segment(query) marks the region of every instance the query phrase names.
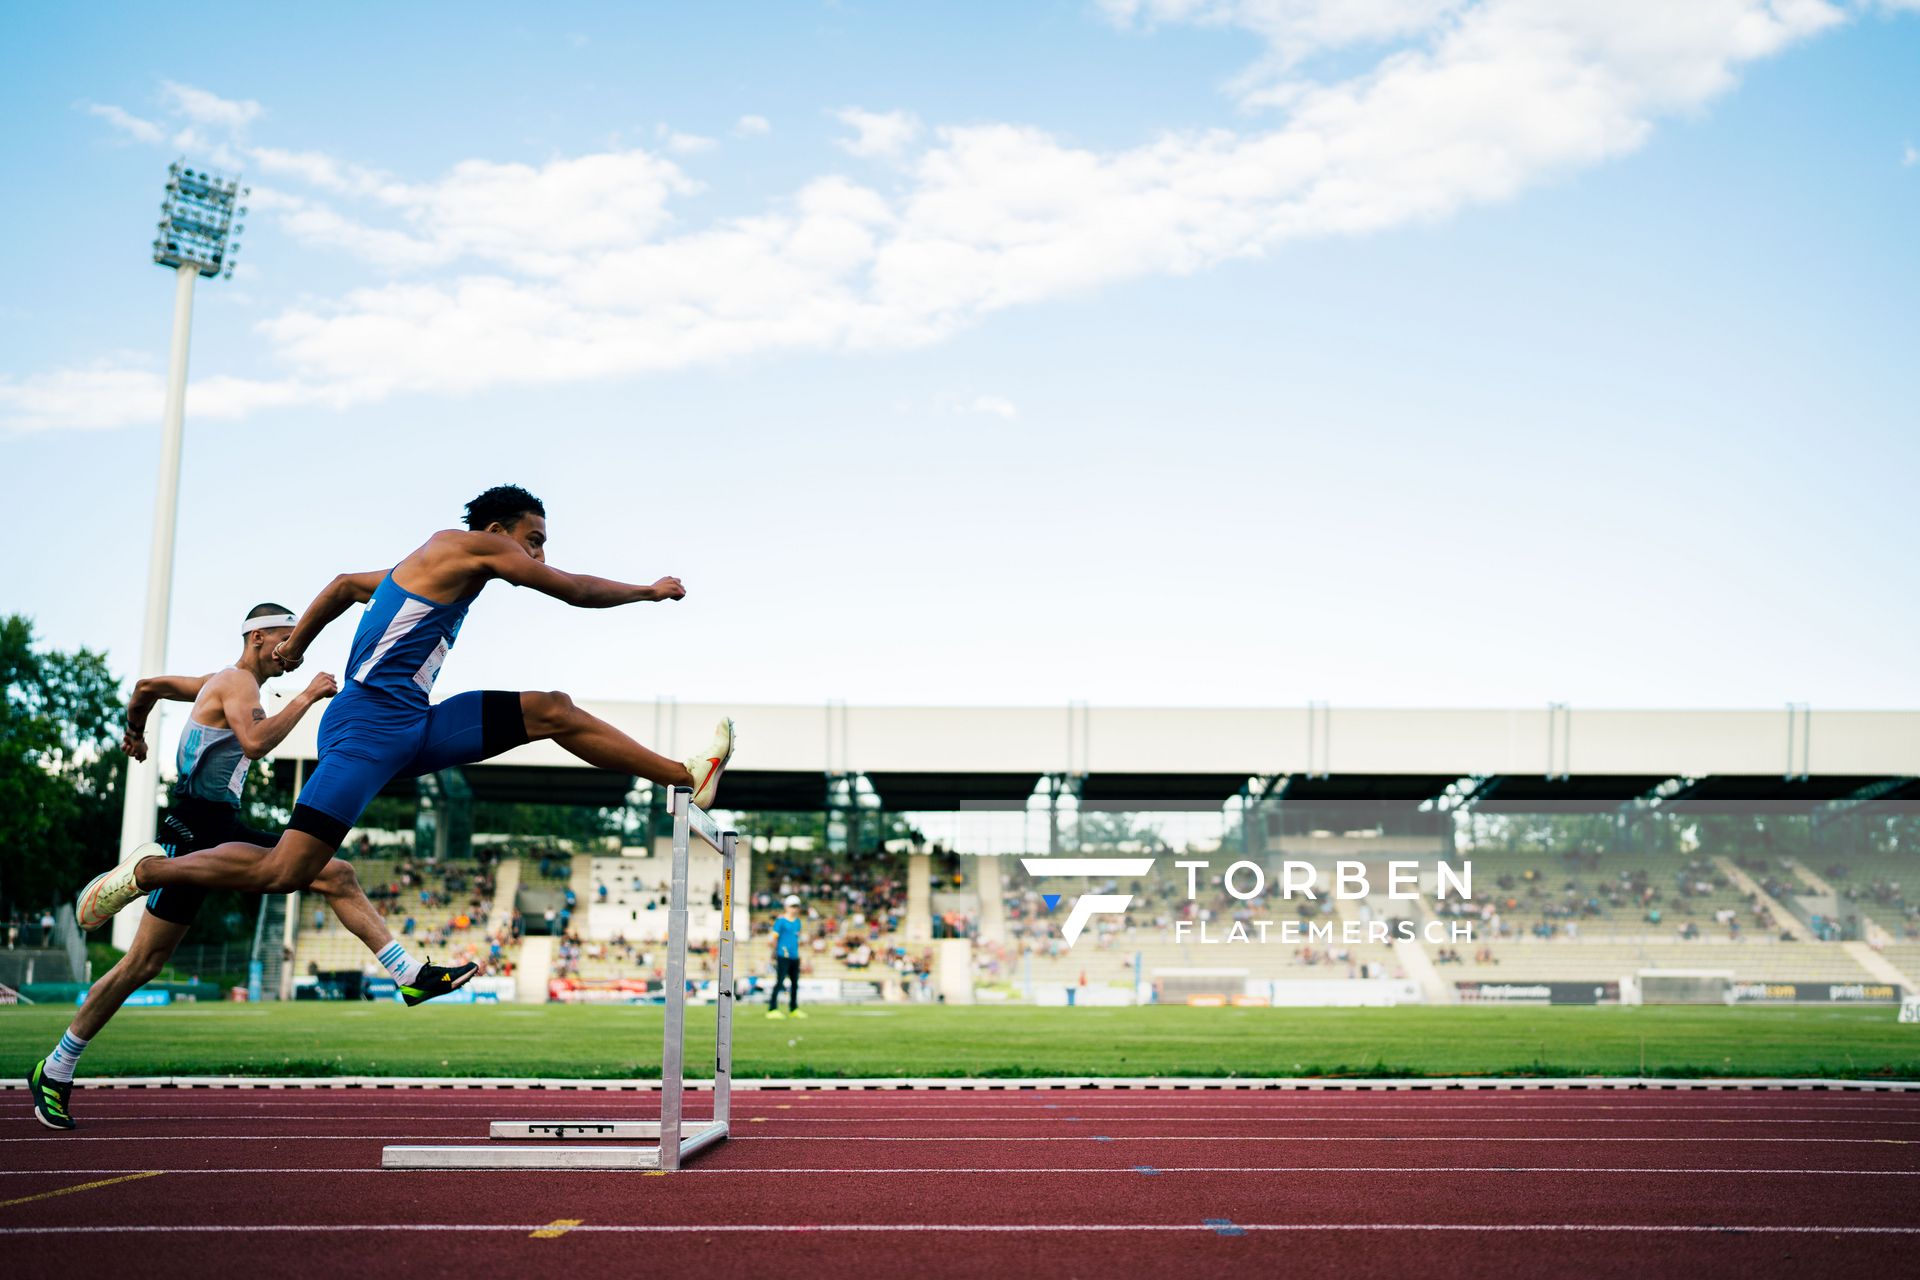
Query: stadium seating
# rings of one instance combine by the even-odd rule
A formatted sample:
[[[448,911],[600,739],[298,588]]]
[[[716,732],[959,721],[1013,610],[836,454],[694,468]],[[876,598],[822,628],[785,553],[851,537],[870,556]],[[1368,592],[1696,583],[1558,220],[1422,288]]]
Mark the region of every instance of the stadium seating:
[[[405,858],[362,858],[353,859],[356,873],[371,902],[380,910],[394,936],[416,954],[443,963],[477,962],[508,972],[513,966],[510,942],[503,936],[501,954],[496,961],[486,923],[492,908],[492,872],[475,861],[438,865]],[[296,924],[293,973],[297,976],[345,970],[373,972],[376,966],[366,947],[340,924],[316,894],[301,894]]]

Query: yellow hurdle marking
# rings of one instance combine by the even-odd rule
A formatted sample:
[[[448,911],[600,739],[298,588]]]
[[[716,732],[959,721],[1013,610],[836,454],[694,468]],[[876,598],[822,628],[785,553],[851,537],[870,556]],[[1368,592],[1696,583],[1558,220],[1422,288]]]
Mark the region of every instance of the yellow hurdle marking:
[[[117,1184],[159,1176],[163,1171],[150,1171],[104,1179],[21,1197],[0,1202],[0,1209]]]
[[[643,1172],[643,1176],[662,1177],[667,1175],[669,1171],[661,1170],[648,1170]]]
[[[575,1227],[579,1226],[585,1220],[575,1219],[558,1219],[530,1233],[530,1238],[539,1239],[548,1239],[559,1238]]]

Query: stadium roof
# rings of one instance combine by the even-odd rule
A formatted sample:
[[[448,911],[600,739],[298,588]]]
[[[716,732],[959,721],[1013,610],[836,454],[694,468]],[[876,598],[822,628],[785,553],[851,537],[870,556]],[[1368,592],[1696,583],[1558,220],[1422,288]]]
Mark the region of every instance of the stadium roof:
[[[961,810],[1023,810],[1042,777],[1038,771],[1018,773],[911,773],[880,771],[866,775],[885,808],[896,812]]]
[[[1485,778],[1472,803],[1486,813],[1544,807],[1606,809],[1661,788],[1672,805],[1806,804],[1848,798],[1920,800],[1920,712],[1779,710],[1735,711],[1512,709],[970,707],[722,706],[657,702],[584,702],[587,709],[670,756],[693,748],[722,714],[732,714],[739,728],[739,749],[723,795],[730,809],[816,809],[826,802],[828,775],[864,773],[888,810],[905,811],[1022,807],[1044,774],[1075,777],[1087,808],[1214,808],[1254,778],[1286,777],[1284,803],[1416,805],[1440,797],[1459,778]],[[542,741],[467,770],[477,798],[616,805],[628,790],[626,780],[585,768],[552,742]],[[281,760],[312,761],[319,717],[307,717],[275,754]]]

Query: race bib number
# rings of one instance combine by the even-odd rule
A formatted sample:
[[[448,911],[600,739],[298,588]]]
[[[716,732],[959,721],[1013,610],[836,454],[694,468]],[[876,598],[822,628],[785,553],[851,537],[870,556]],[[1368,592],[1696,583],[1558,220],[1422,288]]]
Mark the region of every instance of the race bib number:
[[[451,647],[443,637],[412,679],[426,692],[430,693],[439,671]]]

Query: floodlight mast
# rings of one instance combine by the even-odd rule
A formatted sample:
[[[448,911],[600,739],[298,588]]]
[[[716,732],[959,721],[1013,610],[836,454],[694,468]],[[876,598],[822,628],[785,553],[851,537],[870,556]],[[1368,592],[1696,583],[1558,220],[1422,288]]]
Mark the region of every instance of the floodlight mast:
[[[194,283],[197,277],[231,278],[246,209],[239,203],[250,191],[232,180],[176,162],[171,165],[157,235],[153,243],[153,262],[176,271],[176,288],[157,493],[150,552],[146,606],[138,677],[162,674],[165,667]],[[155,835],[159,758],[151,752],[145,762],[129,761],[123,804],[121,854]],[[131,945],[144,910],[125,910],[114,918],[113,943],[123,950]],[[158,709],[149,721],[156,746],[160,719]]]

